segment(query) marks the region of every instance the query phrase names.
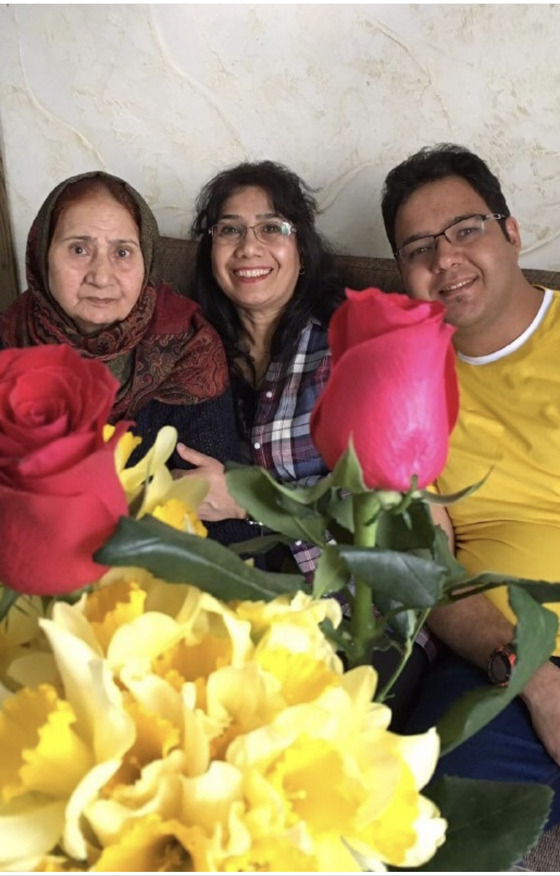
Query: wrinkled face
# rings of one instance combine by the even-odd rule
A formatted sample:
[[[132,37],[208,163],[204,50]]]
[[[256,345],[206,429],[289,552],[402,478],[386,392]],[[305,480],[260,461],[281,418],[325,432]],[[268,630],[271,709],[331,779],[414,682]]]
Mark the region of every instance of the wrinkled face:
[[[91,194],[79,202],[71,203],[61,213],[54,231],[48,254],[48,281],[51,294],[66,313],[75,323],[82,334],[89,334],[127,317],[139,298],[144,281],[144,263],[139,240],[139,230],[130,212],[107,192],[100,191]]]
[[[246,234],[236,242],[213,239],[211,258],[214,277],[224,293],[239,310],[257,313],[272,321],[283,310],[294,293],[300,269],[300,261],[297,243],[297,234],[292,233],[264,243],[258,239],[249,227],[268,219],[282,221],[287,217],[278,216],[266,191],[258,187],[246,187],[237,191],[223,204],[219,219],[231,221],[234,226],[247,226]]]
[[[443,235],[437,238],[435,247],[427,259],[414,260],[410,263],[398,262],[406,289],[413,298],[442,301],[446,308],[446,321],[458,327],[457,336],[489,328],[506,313],[512,299],[513,290],[518,281],[518,256],[520,248],[520,238],[517,221],[510,216],[504,224],[511,240],[506,239],[497,220],[484,222],[484,233],[460,244],[451,244]],[[488,215],[492,212],[484,200],[463,178],[453,176],[420,186],[398,210],[395,223],[396,249],[412,238],[438,233],[456,220],[474,214]]]

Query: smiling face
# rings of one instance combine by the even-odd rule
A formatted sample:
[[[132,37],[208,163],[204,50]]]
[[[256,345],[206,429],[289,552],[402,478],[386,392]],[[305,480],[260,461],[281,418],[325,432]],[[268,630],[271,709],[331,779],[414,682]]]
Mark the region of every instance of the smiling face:
[[[82,334],[89,334],[128,316],[140,296],[144,279],[144,261],[140,247],[138,227],[130,212],[106,191],[101,190],[92,193],[62,209],[55,228],[48,252],[48,281],[51,294],[65,312],[74,322]]]
[[[283,220],[289,218],[278,215],[267,192],[261,188],[251,186],[240,189],[225,201],[220,212],[219,221],[226,219],[238,225],[248,226],[246,236],[236,243],[225,242],[213,240],[211,256],[213,273],[217,283],[238,310],[272,322],[277,318],[293,295],[301,268],[296,234],[290,234],[268,243],[260,242],[249,227],[268,219]]]
[[[443,235],[437,238],[435,250],[429,260],[407,264],[398,263],[406,288],[412,297],[425,300],[439,300],[446,306],[446,321],[459,328],[454,339],[460,350],[462,338],[481,333],[508,335],[504,322],[515,318],[516,309],[514,305],[521,285],[526,285],[518,265],[520,246],[519,228],[515,219],[508,217],[505,226],[509,236],[508,241],[496,220],[486,221],[484,234],[463,246],[451,244]],[[452,176],[420,186],[399,208],[395,222],[395,237],[397,250],[406,241],[416,236],[436,234],[458,218],[474,214],[488,214],[492,212],[480,195],[463,178]]]

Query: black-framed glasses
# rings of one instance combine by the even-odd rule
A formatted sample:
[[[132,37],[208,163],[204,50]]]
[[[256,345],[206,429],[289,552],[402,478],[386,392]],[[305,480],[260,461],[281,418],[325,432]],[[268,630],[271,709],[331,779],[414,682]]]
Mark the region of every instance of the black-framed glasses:
[[[437,234],[427,235],[406,240],[394,253],[396,258],[406,265],[426,264],[430,262],[436,250],[436,242],[438,238],[443,236],[451,244],[455,246],[465,246],[479,239],[486,231],[486,222],[490,220],[502,220],[507,218],[504,214],[493,213],[489,214],[474,214],[466,216],[452,222]]]
[[[212,226],[209,230],[215,244],[233,246],[237,245],[246,237],[248,230],[252,230],[257,240],[265,244],[274,244],[296,232],[296,228],[289,222],[285,220],[269,219],[250,226],[227,220],[222,220]]]

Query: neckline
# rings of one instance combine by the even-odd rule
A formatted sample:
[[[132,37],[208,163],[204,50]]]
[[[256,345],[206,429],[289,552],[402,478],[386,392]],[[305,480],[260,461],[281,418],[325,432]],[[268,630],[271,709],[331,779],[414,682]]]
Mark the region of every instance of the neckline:
[[[544,291],[543,299],[539,308],[535,316],[527,328],[515,339],[505,346],[491,353],[476,357],[466,355],[459,352],[457,354],[458,359],[468,364],[475,365],[482,365],[497,361],[511,354],[522,347],[541,325],[551,305],[554,292],[550,289],[538,286]]]

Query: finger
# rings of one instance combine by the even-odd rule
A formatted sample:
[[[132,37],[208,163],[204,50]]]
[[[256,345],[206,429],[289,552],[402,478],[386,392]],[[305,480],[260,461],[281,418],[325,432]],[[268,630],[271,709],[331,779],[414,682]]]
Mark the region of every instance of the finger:
[[[194,465],[202,465],[210,463],[213,459],[213,458],[191,448],[180,442],[176,446],[177,454],[184,460]]]

